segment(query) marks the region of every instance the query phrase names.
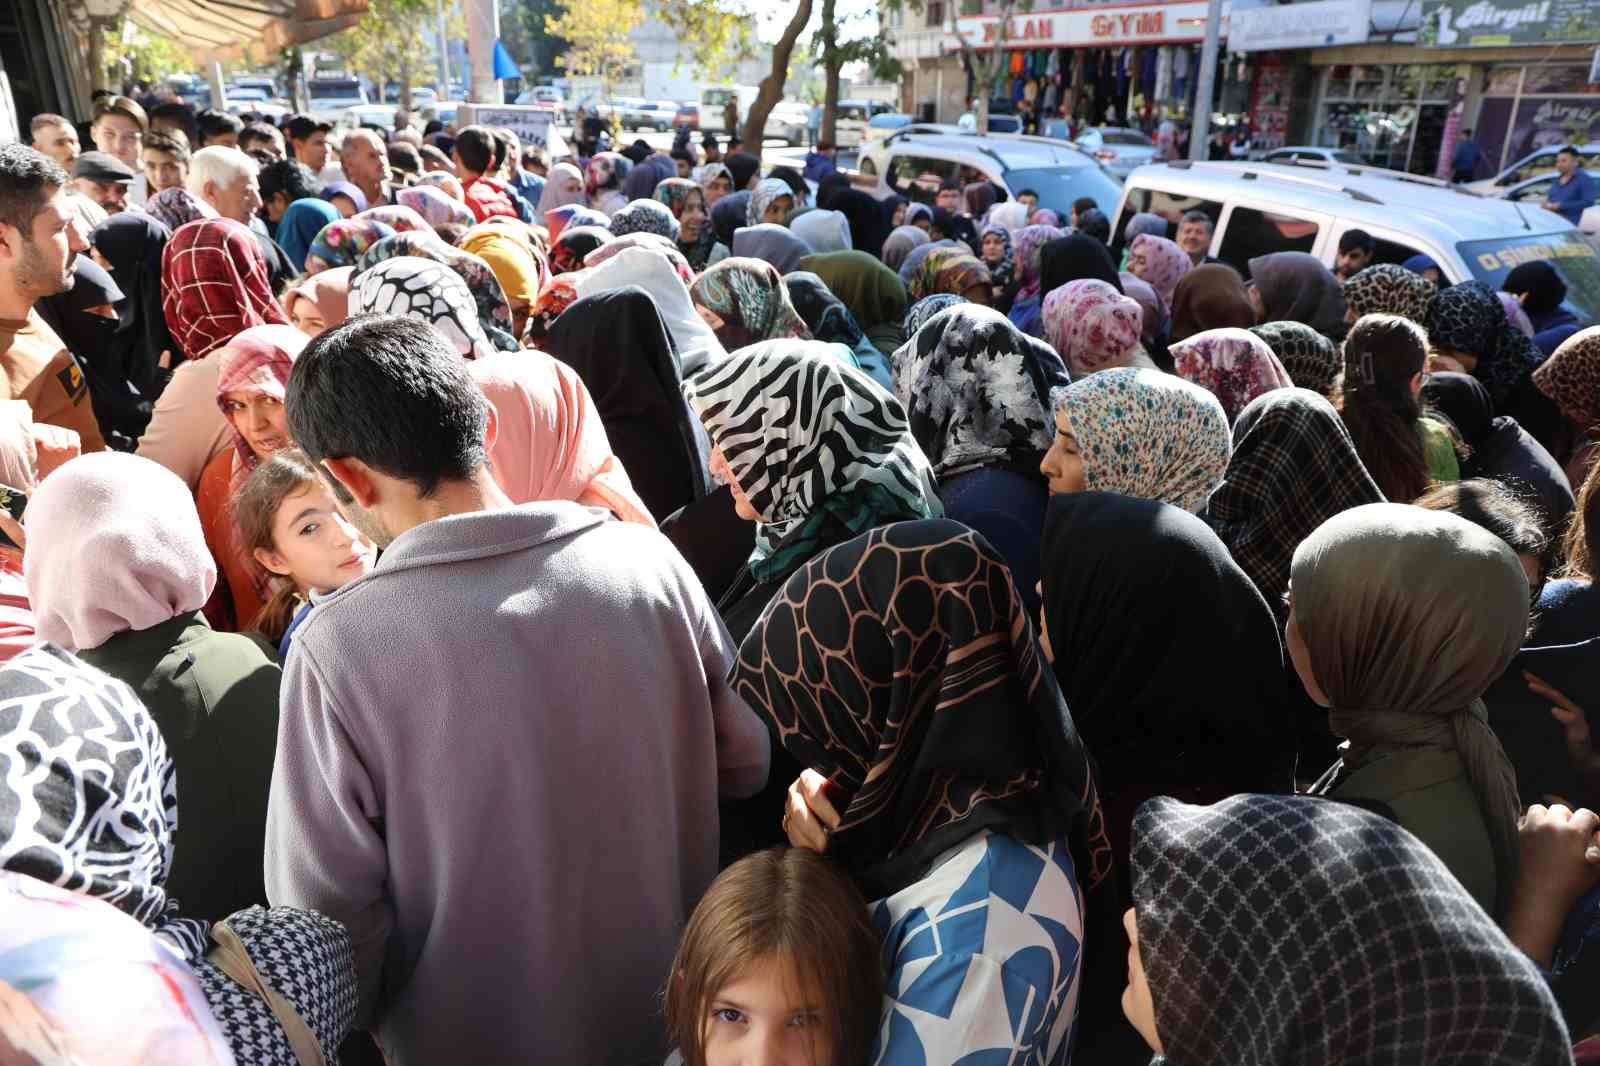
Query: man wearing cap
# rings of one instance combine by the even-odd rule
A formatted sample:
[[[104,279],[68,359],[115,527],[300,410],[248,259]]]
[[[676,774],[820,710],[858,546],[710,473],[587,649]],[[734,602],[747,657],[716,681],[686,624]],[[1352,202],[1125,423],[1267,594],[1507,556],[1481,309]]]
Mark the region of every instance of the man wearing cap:
[[[148,118],[143,108],[132,99],[122,96],[106,96],[96,100],[90,131],[96,150],[116,158],[133,176],[126,190],[125,202],[141,207],[151,192],[139,169],[143,138],[148,129]]]
[[[129,188],[136,176],[133,170],[111,155],[101,151],[84,152],[73,164],[70,173],[74,190],[90,199],[109,213],[124,211],[128,207]]]

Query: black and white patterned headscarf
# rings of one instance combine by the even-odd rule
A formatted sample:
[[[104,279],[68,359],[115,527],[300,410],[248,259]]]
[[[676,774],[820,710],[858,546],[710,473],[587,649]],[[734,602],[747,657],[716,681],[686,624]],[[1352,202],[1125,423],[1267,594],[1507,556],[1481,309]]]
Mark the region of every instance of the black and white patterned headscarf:
[[[680,232],[680,224],[666,205],[654,199],[635,199],[611,215],[609,230],[615,238],[634,233],[649,233],[677,242]]]
[[[178,916],[178,903],[166,896],[165,883],[172,861],[177,819],[176,768],[155,722],[128,686],[90,667],[51,643],[30,649],[0,668],[0,868],[31,876],[69,890],[106,901],[173,942],[188,960],[204,954],[208,924]]]
[[[1428,304],[1424,325],[1432,348],[1458,351],[1476,356],[1478,362],[1472,372],[1489,391],[1497,413],[1505,413],[1521,387],[1545,357],[1532,340],[1512,325],[1494,292],[1484,282],[1473,280],[1442,289]]]
[[[1164,797],[1143,803],[1134,820],[1132,839],[1133,890],[1140,950],[1167,1066],[1435,1066],[1555,1066],[1572,1063],[1568,1034],[1554,998],[1533,962],[1516,948],[1431,851],[1403,828],[1380,816],[1340,803],[1308,797],[1239,795],[1210,806],[1194,806]]]
[[[486,358],[495,350],[480,326],[477,305],[465,282],[449,267],[437,262],[410,256],[400,256],[380,263],[361,274],[351,295],[351,314],[375,313],[399,315],[418,319],[432,325],[467,359]]]
[[[1274,321],[1253,327],[1250,331],[1267,343],[1281,362],[1296,386],[1329,396],[1343,364],[1342,354],[1332,340],[1305,324],[1287,321]]]
[[[1067,370],[1052,347],[1019,331],[1002,313],[982,305],[963,302],[929,322],[891,356],[893,390],[907,412],[912,430],[940,478],[983,466],[1011,463],[1035,469],[1055,434],[1050,393],[1070,383]]]

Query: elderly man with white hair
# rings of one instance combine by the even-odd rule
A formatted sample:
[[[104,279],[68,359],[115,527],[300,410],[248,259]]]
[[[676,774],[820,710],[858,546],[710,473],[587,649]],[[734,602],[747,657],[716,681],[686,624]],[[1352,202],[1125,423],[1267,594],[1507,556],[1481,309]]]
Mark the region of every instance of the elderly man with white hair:
[[[220,145],[211,145],[192,154],[186,186],[191,195],[212,207],[219,215],[250,226],[262,204],[257,176],[259,167],[255,160],[241,150]]]

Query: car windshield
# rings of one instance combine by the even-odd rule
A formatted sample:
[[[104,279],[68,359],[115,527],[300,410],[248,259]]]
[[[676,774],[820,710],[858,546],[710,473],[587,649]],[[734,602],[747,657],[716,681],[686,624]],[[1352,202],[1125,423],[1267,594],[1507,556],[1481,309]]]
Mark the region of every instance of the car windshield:
[[[1332,153],[1333,161],[1343,164],[1358,165],[1364,163],[1364,160],[1359,154],[1345,151],[1336,151]]]
[[[1056,166],[1007,170],[1004,174],[1005,184],[1014,192],[1029,188],[1038,193],[1040,206],[1054,210],[1064,219],[1070,218],[1071,204],[1078,198],[1088,196],[1094,199],[1108,218],[1114,217],[1122,190],[1120,184],[1097,166]]]
[[[1153,142],[1145,135],[1136,131],[1126,130],[1107,130],[1103,136],[1104,142],[1109,144],[1126,145],[1135,145],[1147,147],[1153,146]]]
[[[1474,276],[1498,292],[1511,269],[1525,262],[1546,261],[1565,279],[1568,290],[1565,302],[1580,318],[1592,321],[1600,318],[1600,256],[1593,241],[1576,230],[1546,234],[1529,234],[1511,238],[1460,242],[1457,249]]]

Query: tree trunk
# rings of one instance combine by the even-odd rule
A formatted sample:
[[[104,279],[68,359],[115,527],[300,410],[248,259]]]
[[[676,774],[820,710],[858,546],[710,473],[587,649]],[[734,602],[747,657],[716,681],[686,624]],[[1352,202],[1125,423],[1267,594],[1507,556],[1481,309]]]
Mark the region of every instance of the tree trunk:
[[[89,35],[89,62],[93,89],[111,89],[106,60],[105,35],[107,30],[100,20],[91,18],[90,22]]]
[[[836,128],[839,92],[839,62],[837,45],[838,33],[835,14],[836,0],[823,0],[821,18],[822,55],[824,67],[825,84],[819,135],[819,140],[837,144]]]
[[[761,81],[757,95],[747,114],[743,140],[746,151],[761,157],[765,123],[771,110],[782,98],[789,62],[796,43],[810,17],[813,0],[800,0],[779,41],[773,47],[771,73]]]

